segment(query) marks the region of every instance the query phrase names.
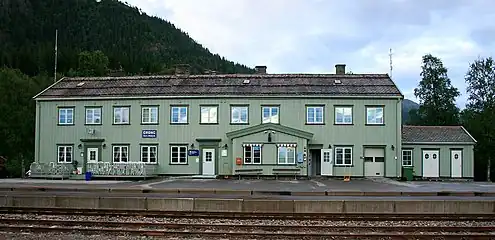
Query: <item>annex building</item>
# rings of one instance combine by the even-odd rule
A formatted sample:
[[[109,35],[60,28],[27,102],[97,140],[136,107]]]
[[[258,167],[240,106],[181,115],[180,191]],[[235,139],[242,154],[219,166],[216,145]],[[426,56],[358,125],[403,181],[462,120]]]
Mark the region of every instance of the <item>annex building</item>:
[[[345,65],[339,63],[334,74],[268,74],[265,67],[257,67],[256,74],[215,74],[193,75],[185,73],[162,76],[101,77],[89,78],[63,78],[36,95],[36,138],[35,161],[31,166],[31,177],[43,177],[84,178],[83,173],[91,172],[94,177],[151,177],[159,175],[194,175],[213,176],[258,175],[266,176],[285,175],[304,177],[324,176],[381,177],[400,178],[406,168],[411,169],[416,177],[473,178],[473,147],[476,142],[462,126],[435,127],[401,126],[403,94],[387,74],[345,74]]]

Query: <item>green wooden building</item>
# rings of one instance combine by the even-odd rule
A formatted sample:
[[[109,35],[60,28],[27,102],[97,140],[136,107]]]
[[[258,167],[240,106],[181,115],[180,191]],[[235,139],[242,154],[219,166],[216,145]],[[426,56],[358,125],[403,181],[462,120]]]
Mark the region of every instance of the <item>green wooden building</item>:
[[[81,178],[82,173],[90,172],[96,177],[151,177],[159,175],[227,176],[246,175],[312,177],[316,176],[387,177],[402,177],[404,158],[402,149],[404,136],[401,124],[401,103],[404,96],[387,74],[345,74],[345,65],[339,63],[334,74],[268,74],[265,67],[258,65],[256,74],[217,74],[191,75],[181,71],[176,74],[163,76],[102,77],[88,78],[63,78],[36,95],[36,138],[35,161],[31,166],[31,177],[48,177]],[[458,144],[450,140],[443,143],[414,142],[407,139],[406,149],[412,150],[411,161],[416,173],[421,175],[421,151],[428,149],[440,149],[439,176],[447,176],[449,172],[445,168],[450,167],[447,149],[461,149],[462,153],[462,177],[473,177],[472,140]]]

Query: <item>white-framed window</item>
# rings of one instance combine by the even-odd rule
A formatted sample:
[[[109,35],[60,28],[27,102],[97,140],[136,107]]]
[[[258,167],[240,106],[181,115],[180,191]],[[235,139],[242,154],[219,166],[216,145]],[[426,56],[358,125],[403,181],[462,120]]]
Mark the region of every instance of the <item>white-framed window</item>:
[[[266,106],[262,107],[262,123],[279,123],[279,107],[275,106]]]
[[[262,145],[260,144],[247,144],[243,146],[244,148],[243,154],[244,160],[244,164],[261,164],[262,156]]]
[[[158,146],[154,145],[142,145],[141,148],[141,162],[146,163],[157,163],[157,154]]]
[[[348,166],[352,165],[352,147],[336,147],[335,150],[335,165],[342,166]]]
[[[295,145],[279,145],[278,148],[278,164],[295,164],[296,158],[296,149]]]
[[[181,124],[188,123],[188,107],[186,106],[175,106],[171,107],[171,123],[179,123]]]
[[[366,124],[384,124],[383,112],[383,107],[366,107]]]
[[[127,163],[129,160],[129,146],[113,146],[113,162],[116,163]]]
[[[187,151],[187,146],[171,146],[171,158],[170,163],[173,164],[187,164],[188,162],[187,155],[188,155]]]
[[[142,119],[141,119],[143,124],[157,124],[158,122],[158,107],[156,106],[143,106],[141,109],[141,115]]]
[[[218,106],[201,106],[200,109],[200,115],[201,113],[200,119],[200,123],[205,124],[214,124],[218,123],[218,114],[217,116],[218,110]]]
[[[402,150],[402,166],[413,166],[412,155],[412,150]]]
[[[335,123],[338,124],[351,124],[353,123],[352,118],[352,107],[335,107]]]
[[[323,111],[324,111],[322,106],[307,106],[306,109],[306,123],[309,124],[323,124]]]
[[[129,119],[130,107],[114,107],[114,124],[128,124],[130,123]]]
[[[58,146],[58,151],[57,149],[58,155],[58,163],[72,163],[73,155],[73,147],[71,146]]]
[[[231,106],[231,123],[236,124],[247,124],[248,122],[248,106]]]
[[[99,107],[87,107],[85,113],[85,123],[88,124],[101,124],[101,110],[103,110]]]
[[[63,125],[70,125],[74,124],[74,108],[59,108],[58,111],[58,124]]]

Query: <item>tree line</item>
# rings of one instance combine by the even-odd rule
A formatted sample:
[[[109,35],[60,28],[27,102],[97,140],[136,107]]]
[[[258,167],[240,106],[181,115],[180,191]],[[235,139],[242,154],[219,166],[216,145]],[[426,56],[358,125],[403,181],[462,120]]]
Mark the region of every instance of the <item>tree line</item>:
[[[495,63],[492,57],[479,57],[470,63],[464,77],[468,97],[466,106],[462,110],[456,106],[456,100],[461,94],[457,87],[452,85],[447,69],[440,58],[431,54],[427,54],[422,57],[422,63],[420,75],[421,79],[418,85],[414,90],[414,95],[420,100],[420,104],[419,108],[410,110],[409,114],[409,118],[405,123],[412,125],[439,125],[443,126],[456,125],[463,125],[477,141],[474,154],[475,156],[475,180],[495,180],[494,168],[495,150],[495,123],[492,122],[495,117]]]

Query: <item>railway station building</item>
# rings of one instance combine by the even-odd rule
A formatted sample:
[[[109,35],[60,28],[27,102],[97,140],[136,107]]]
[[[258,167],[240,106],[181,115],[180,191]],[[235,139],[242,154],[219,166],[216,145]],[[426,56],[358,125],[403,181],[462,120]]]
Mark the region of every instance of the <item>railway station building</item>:
[[[462,126],[402,126],[402,106],[403,94],[387,74],[346,74],[345,64],[337,64],[333,74],[268,74],[264,66],[258,66],[254,74],[214,74],[192,75],[182,71],[172,75],[156,76],[103,77],[81,78],[62,78],[35,96],[36,106],[36,129],[35,160],[31,167],[31,177],[82,179],[87,171],[94,177],[152,177],[160,175],[185,175],[211,177],[246,175],[267,176],[287,175],[297,177],[402,177],[406,169],[412,169],[415,177],[438,178],[473,178],[473,147],[476,142]]]

